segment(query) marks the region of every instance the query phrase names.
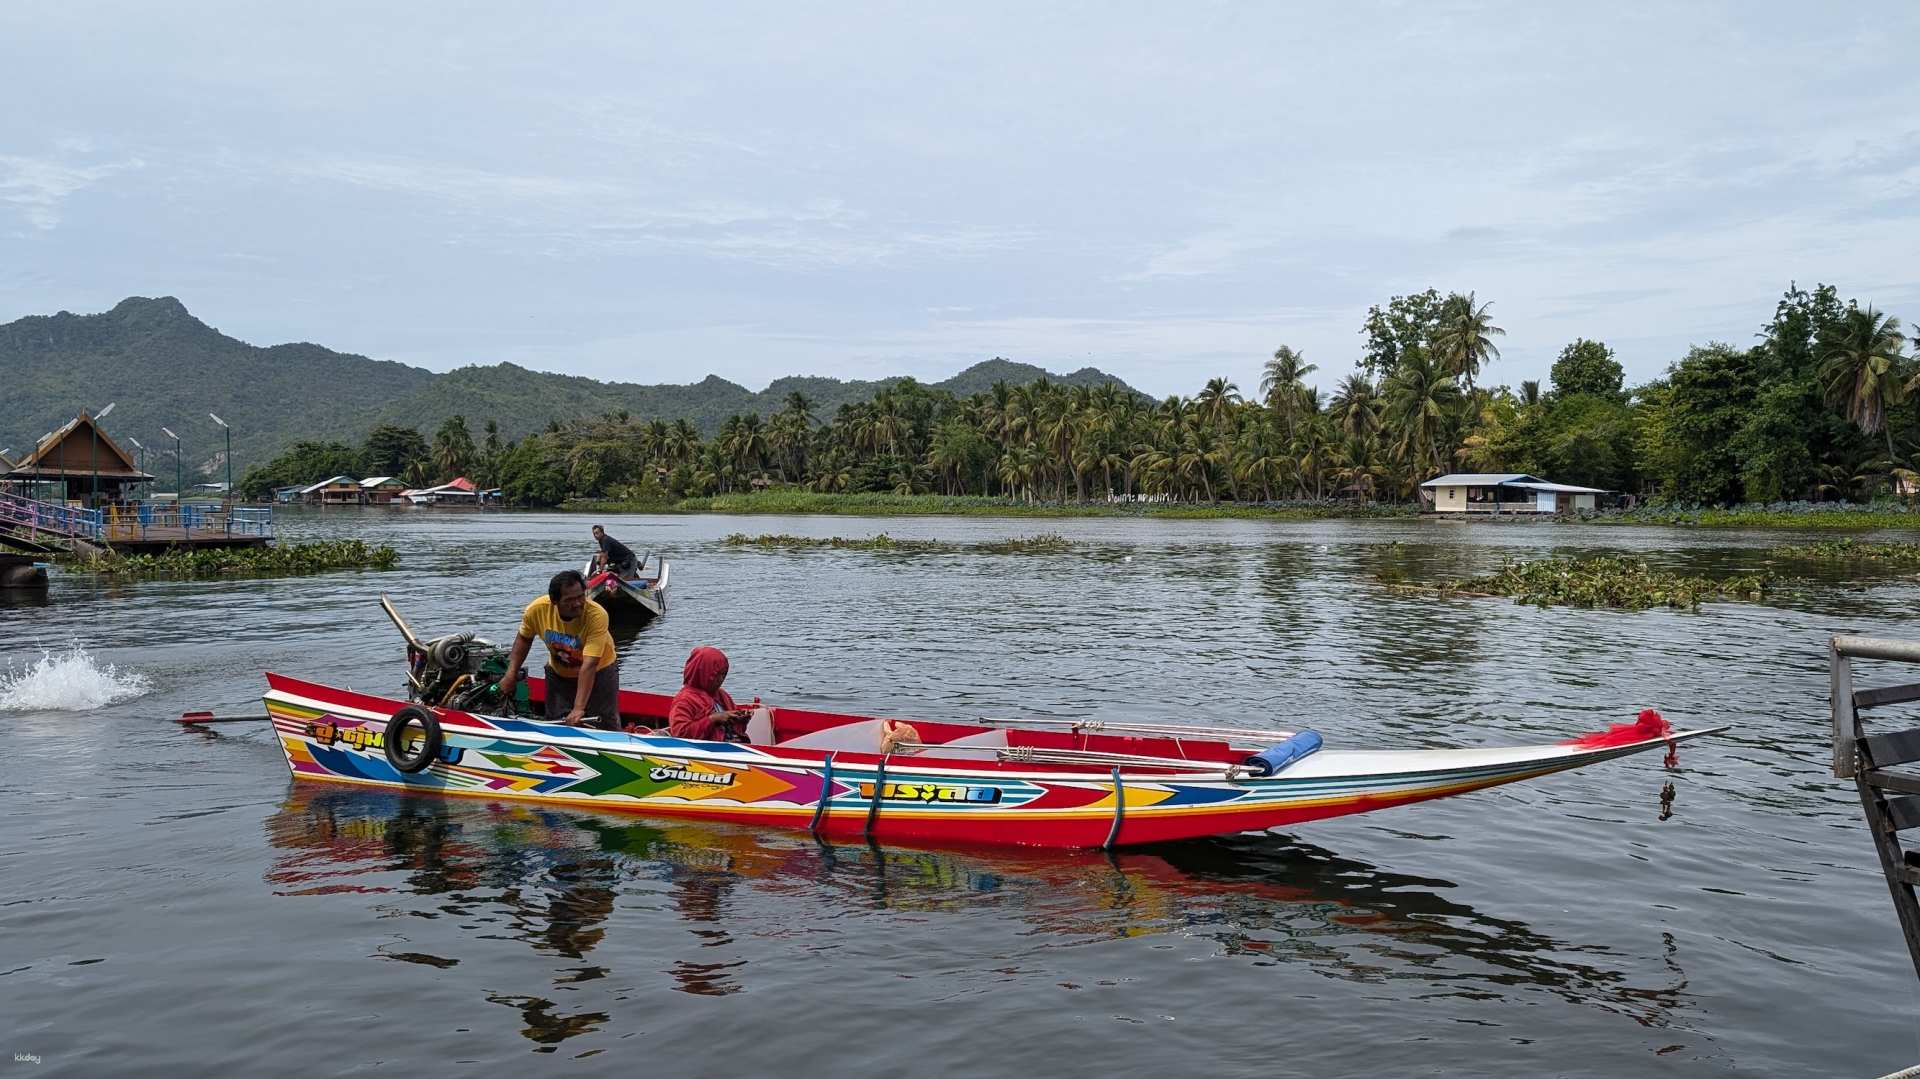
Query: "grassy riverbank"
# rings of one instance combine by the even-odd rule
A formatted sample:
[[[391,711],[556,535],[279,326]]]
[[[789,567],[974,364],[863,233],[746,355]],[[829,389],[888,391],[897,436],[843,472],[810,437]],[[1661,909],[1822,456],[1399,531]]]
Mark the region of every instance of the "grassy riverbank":
[[[576,501],[563,505],[562,510],[592,513],[688,513],[880,516],[954,516],[1064,518],[1261,519],[1294,520],[1412,518],[1418,515],[1414,506],[1372,505],[1321,501],[1250,504],[1220,503],[1027,503],[1019,500],[985,496],[903,495],[888,493],[826,493],[786,489],[649,502]]]
[[[343,540],[261,547],[220,549],[171,549],[159,554],[124,555],[112,553],[93,558],[64,561],[67,570],[117,578],[140,579],[190,579],[268,577],[300,575],[346,569],[391,569],[398,561],[398,552],[391,546],[371,546],[360,540]]]
[[[999,497],[877,493],[828,493],[783,489],[649,502],[573,501],[561,507],[564,511],[601,514],[681,514],[903,516],[951,516],[1045,518],[1239,519],[1289,521],[1336,520],[1420,520],[1419,508],[1411,504],[1362,504],[1331,500],[1260,503],[1031,503]],[[1560,517],[1512,517],[1455,522],[1498,527],[1560,523],[1724,529],[1801,529],[1847,531],[1886,529],[1920,529],[1920,514],[1895,501],[1864,505],[1840,503],[1793,503],[1728,507],[1654,506]]]

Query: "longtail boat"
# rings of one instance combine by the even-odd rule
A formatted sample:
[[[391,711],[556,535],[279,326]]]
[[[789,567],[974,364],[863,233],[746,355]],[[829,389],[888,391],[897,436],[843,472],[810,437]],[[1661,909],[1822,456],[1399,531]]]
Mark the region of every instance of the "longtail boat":
[[[583,574],[587,579],[588,598],[602,606],[607,611],[611,625],[626,627],[644,626],[667,612],[668,562],[662,557],[656,564],[658,569],[650,577],[642,571],[636,578],[624,578],[611,569],[595,572],[590,562]]]
[[[660,731],[670,696],[622,690],[619,705],[632,732],[603,731],[375,696],[269,673],[265,705],[294,778],[811,830],[826,838],[944,844],[1007,844],[1065,848],[1129,846],[1273,828],[1450,796],[1632,755],[1722,730],[1673,731],[1657,713],[1557,744],[1477,749],[1383,750],[1320,749],[1317,734],[1298,732],[1092,720],[940,722],[913,721],[904,731],[891,720],[782,707],[756,708],[746,743],[681,739]],[[544,686],[537,678],[527,685],[532,703],[544,700]]]

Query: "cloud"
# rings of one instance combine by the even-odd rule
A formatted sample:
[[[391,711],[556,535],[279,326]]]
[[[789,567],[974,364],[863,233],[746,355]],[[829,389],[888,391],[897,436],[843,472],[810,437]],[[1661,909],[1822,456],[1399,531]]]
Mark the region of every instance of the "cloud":
[[[143,168],[144,162],[137,158],[97,165],[75,165],[61,160],[0,155],[0,203],[15,207],[31,226],[44,231],[55,229],[62,221],[62,205],[69,196],[118,173]],[[65,149],[82,153],[91,146],[83,140],[61,140]]]
[[[448,235],[449,244],[523,251],[531,246],[547,257],[566,259],[593,253],[665,252],[794,269],[825,269],[883,265],[910,258],[969,259],[1016,249],[1033,241],[1034,231],[1012,226],[883,219],[831,197],[794,202],[759,202],[715,196],[680,197],[651,190],[648,185],[598,177],[503,172],[422,160],[315,156],[284,167],[291,175],[431,201],[469,216],[473,223]]]

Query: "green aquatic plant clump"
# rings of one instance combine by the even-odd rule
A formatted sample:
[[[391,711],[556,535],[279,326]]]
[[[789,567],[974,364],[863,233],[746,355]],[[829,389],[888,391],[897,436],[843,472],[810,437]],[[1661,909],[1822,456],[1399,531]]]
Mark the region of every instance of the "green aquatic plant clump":
[[[830,537],[809,537],[786,534],[764,534],[753,536],[742,533],[731,533],[720,542],[728,546],[767,549],[838,549],[909,552],[935,552],[955,550],[956,545],[935,540],[896,539],[884,533],[871,537],[858,538]]]
[[[1066,537],[1051,532],[1032,536],[1016,537],[1003,540],[983,541],[968,545],[971,549],[982,553],[997,554],[1053,554],[1066,553],[1075,549],[1077,545]]]
[[[1438,590],[1445,594],[1512,596],[1516,602],[1542,607],[1555,606],[1641,610],[1656,607],[1696,610],[1703,601],[1722,599],[1761,599],[1773,580],[1769,573],[1753,574],[1720,579],[1692,576],[1654,568],[1639,560],[1610,556],[1584,558],[1552,558],[1528,562],[1506,561],[1498,572],[1482,577],[1444,581]]]
[[[161,553],[126,555],[110,553],[71,564],[77,570],[111,577],[185,579],[288,576],[344,569],[390,569],[398,562],[398,552],[391,546],[371,546],[360,540],[337,540],[263,547],[171,549]]]
[[[883,533],[876,536],[860,538],[798,536],[789,534],[765,534],[754,536],[733,532],[720,541],[726,546],[771,550],[836,549],[912,553],[1053,554],[1068,553],[1080,546],[1058,533],[965,543],[937,540],[898,539]]]
[[[1613,509],[1583,512],[1570,519],[1580,522],[1607,525],[1645,525],[1735,529],[1774,528],[1830,531],[1920,528],[1920,515],[1905,503],[1883,500],[1869,503],[1823,502],[1782,502],[1721,507],[1665,502],[1647,504],[1630,509]]]
[[[1816,562],[1865,562],[1900,568],[1920,568],[1920,543],[1902,542],[1864,542],[1849,538],[1819,541],[1810,544],[1775,547],[1771,553],[1776,558]]]

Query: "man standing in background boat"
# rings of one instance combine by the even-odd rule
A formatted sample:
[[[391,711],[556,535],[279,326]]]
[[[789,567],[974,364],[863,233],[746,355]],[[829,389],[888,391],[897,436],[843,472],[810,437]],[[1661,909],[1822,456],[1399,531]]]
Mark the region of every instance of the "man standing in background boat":
[[[547,646],[544,707],[546,720],[578,726],[585,723],[608,730],[619,729],[618,686],[618,655],[609,631],[606,610],[587,599],[584,576],[576,570],[565,570],[551,578],[547,594],[527,605],[505,672],[498,685],[503,699],[509,699],[536,637]]]
[[[633,551],[616,539],[607,534],[602,526],[595,524],[592,528],[592,533],[600,549],[594,560],[596,572],[600,570],[611,569],[623,579],[633,579],[639,576],[639,567]]]

